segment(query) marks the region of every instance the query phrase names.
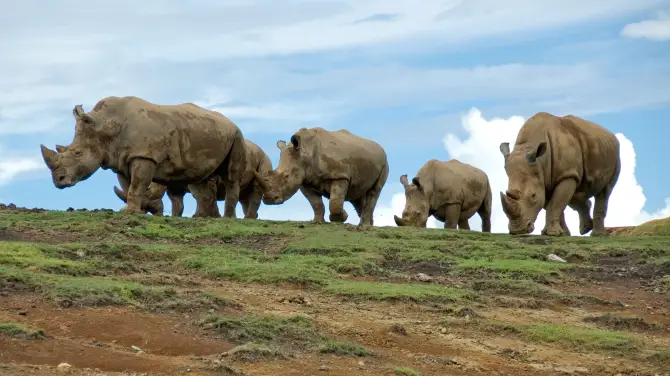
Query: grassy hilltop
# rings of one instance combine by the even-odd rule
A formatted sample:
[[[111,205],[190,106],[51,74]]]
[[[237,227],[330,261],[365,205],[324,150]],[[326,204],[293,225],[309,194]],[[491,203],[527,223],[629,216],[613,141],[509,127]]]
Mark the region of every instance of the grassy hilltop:
[[[4,375],[56,375],[67,369],[71,375],[115,375],[403,375],[667,375],[670,367],[670,237],[648,235],[670,233],[668,222],[655,223],[652,230],[621,229],[614,232],[621,236],[553,238],[537,236],[513,237],[509,235],[438,229],[376,228],[365,230],[349,225],[267,221],[157,217],[100,211],[57,212],[3,207],[0,213],[0,373]],[[546,256],[554,253],[568,262],[549,261]]]

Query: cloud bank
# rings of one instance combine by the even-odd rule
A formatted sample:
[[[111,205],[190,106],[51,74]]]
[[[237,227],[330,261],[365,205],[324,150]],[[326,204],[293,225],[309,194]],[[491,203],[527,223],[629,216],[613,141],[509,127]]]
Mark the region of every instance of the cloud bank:
[[[656,18],[628,24],[621,30],[621,35],[630,38],[642,38],[657,41],[665,41],[670,40],[670,12],[659,13]]]

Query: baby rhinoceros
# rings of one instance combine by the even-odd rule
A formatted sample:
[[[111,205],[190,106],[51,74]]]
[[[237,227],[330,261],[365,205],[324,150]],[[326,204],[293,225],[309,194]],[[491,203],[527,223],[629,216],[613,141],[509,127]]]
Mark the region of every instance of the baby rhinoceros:
[[[395,221],[398,226],[404,226],[425,227],[429,216],[433,216],[440,221],[444,222],[444,228],[459,229],[469,230],[469,218],[478,213],[482,221],[482,232],[491,232],[491,219],[492,193],[488,177],[484,171],[473,166],[454,159],[447,161],[440,161],[432,158],[422,166],[410,184],[405,174],[399,178],[405,189],[406,204],[401,217],[394,216]]]

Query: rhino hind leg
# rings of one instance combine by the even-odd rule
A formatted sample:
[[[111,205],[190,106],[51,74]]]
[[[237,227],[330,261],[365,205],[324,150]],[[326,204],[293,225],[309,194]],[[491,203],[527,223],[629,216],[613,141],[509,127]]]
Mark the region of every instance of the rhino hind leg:
[[[334,180],[331,184],[329,204],[329,218],[331,222],[335,222],[344,223],[348,218],[348,214],[344,208],[344,203],[349,183],[347,180],[342,179],[338,180]]]
[[[593,220],[593,229],[590,235],[593,236],[602,236],[606,235],[605,229],[604,222],[607,212],[608,206],[608,202],[614,185],[612,185],[605,188],[605,190],[598,195],[595,196],[595,200]]]
[[[144,214],[146,211],[146,203],[144,208],[142,204],[148,202],[149,186],[153,178],[157,164],[147,159],[137,158],[132,160],[130,164],[131,174],[130,183],[128,187],[127,204],[123,211],[126,213],[139,213]]]
[[[481,219],[481,231],[483,232],[490,233],[491,231],[492,202],[492,193],[490,185],[488,183],[487,192],[481,206],[477,211],[477,212]]]
[[[591,217],[591,204],[590,200],[580,196],[577,200],[573,198],[573,201],[569,205],[570,208],[574,210],[579,214],[580,224],[580,234],[584,235],[593,229],[593,221]]]
[[[360,218],[359,226],[373,226],[374,222],[374,211],[382,190],[388,178],[389,172],[389,167],[387,162],[383,167],[381,173],[372,187],[366,194],[361,204],[362,208]]]
[[[185,195],[185,192],[168,189],[167,192],[169,198],[171,202],[172,210],[172,217],[182,217],[184,209],[183,199]]]
[[[253,185],[245,196],[240,198],[240,202],[243,210],[245,219],[258,219],[258,211],[262,198],[263,193],[261,189],[255,185]]]
[[[215,194],[216,193],[212,191],[209,179],[198,183],[188,185],[188,187],[197,203],[196,213],[192,217],[220,217],[219,211]]]

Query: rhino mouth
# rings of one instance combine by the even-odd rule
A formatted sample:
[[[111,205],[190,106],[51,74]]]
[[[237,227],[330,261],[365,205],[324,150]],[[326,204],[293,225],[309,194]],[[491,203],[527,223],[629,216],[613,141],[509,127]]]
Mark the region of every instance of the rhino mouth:
[[[511,228],[509,230],[509,234],[514,235],[524,235],[532,233],[534,230],[534,225],[533,223],[529,221],[523,226]]]

